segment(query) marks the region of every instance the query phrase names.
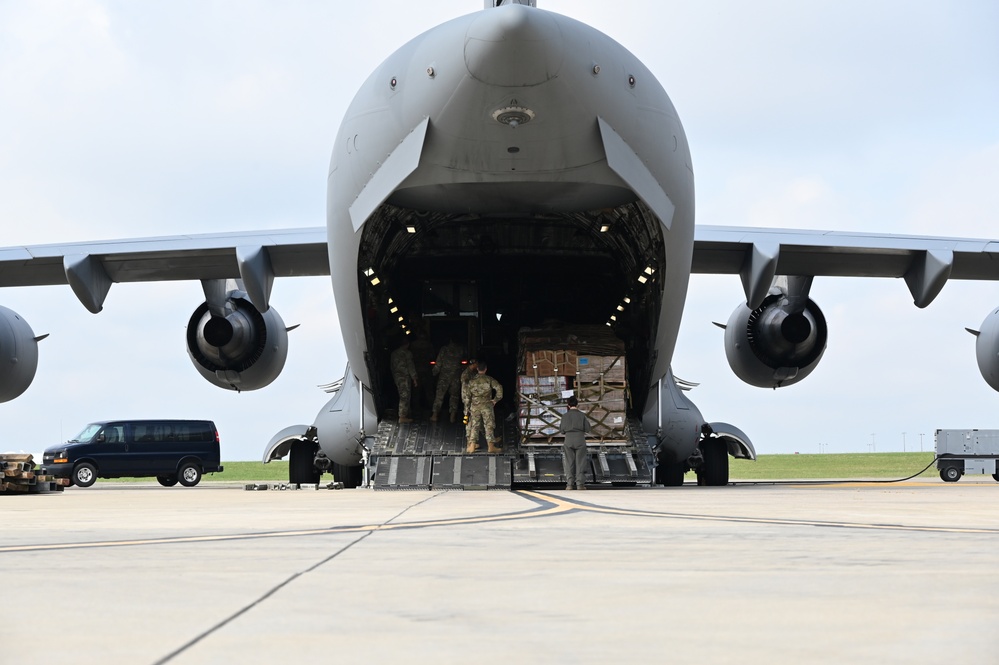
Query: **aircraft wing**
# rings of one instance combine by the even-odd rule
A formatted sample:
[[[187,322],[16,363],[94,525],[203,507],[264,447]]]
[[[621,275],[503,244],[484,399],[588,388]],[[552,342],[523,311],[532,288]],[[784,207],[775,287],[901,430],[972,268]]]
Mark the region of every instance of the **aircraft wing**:
[[[719,274],[737,274],[741,277],[749,306],[756,307],[765,299],[775,275],[885,277],[904,278],[918,307],[925,307],[938,295],[948,279],[999,280],[999,241],[974,239],[823,231],[696,225],[692,273]]]
[[[256,305],[262,299],[265,310],[272,277],[330,275],[325,226],[306,228],[161,237],[0,248],[0,287],[69,284],[83,304],[92,312],[99,312],[110,285],[117,282],[191,280],[243,279],[251,298]]]

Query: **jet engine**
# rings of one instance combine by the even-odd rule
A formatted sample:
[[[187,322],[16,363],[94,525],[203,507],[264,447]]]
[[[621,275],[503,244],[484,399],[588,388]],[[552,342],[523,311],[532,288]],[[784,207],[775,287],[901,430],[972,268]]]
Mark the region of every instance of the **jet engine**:
[[[286,361],[288,345],[287,329],[282,319],[273,307],[261,313],[242,291],[230,291],[220,307],[211,307],[207,301],[197,308],[188,323],[186,341],[189,355],[200,374],[211,383],[219,387],[238,391],[259,389],[268,385],[280,374]]]
[[[21,395],[30,385],[35,375],[38,359],[37,342],[46,336],[36,337],[27,322],[12,310],[0,306],[0,402],[7,402]]]
[[[999,308],[992,311],[983,322],[979,331],[968,329],[971,333],[976,335],[976,354],[978,366],[981,374],[987,383],[995,390],[999,391]]]
[[[774,290],[770,293],[756,309],[743,304],[736,308],[725,327],[725,352],[732,371],[743,381],[754,386],[775,388],[796,383],[811,373],[823,355],[827,341],[827,325],[821,310],[808,298],[788,298],[784,292]]]

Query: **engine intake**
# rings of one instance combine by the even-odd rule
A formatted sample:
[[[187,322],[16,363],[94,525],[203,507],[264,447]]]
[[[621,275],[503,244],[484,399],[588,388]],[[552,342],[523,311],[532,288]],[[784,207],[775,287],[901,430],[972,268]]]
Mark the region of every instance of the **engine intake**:
[[[287,330],[282,319],[273,307],[262,313],[256,309],[245,295],[236,290],[225,301],[224,316],[213,313],[207,301],[197,308],[188,322],[186,341],[189,355],[198,372],[211,383],[219,387],[238,391],[259,389],[272,383],[282,371],[286,360],[288,347]]]
[[[743,381],[753,386],[774,388],[793,384],[805,378],[818,363],[825,350],[827,341],[827,324],[821,311],[813,301],[804,298],[804,308],[792,307],[784,293],[771,293],[756,310],[743,304],[736,308],[725,327],[725,348],[727,359],[734,373]]]

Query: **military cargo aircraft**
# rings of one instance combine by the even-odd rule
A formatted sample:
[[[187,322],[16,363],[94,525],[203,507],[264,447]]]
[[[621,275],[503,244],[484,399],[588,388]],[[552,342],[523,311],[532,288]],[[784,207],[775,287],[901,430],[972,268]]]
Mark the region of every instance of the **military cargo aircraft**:
[[[997,279],[996,241],[695,225],[691,154],[678,114],[657,78],[623,46],[585,24],[525,2],[497,1],[418,36],[382,63],[360,88],[341,123],[328,171],[327,226],[319,228],[0,248],[0,286],[67,284],[89,311],[99,312],[113,282],[200,279],[206,296],[187,324],[187,350],[196,369],[208,382],[227,390],[255,390],[270,384],[282,370],[288,347],[287,327],[269,301],[274,277],[330,275],[349,367],[312,425],[293,426],[275,436],[264,451],[265,461],[290,454],[292,482],[311,481],[324,470],[351,485],[373,482],[376,487],[551,485],[560,481],[557,453],[528,449],[511,423],[504,424],[504,456],[463,456],[461,427],[404,424],[393,418],[395,392],[388,367],[390,348],[417,321],[429,322],[432,335],[461,337],[467,348],[484,351],[500,374],[515,375],[516,331],[548,319],[611,328],[626,344],[630,397],[628,438],[592,452],[594,483],[678,485],[691,468],[705,485],[727,484],[729,456],[754,459],[755,448],[739,427],[705,420],[670,370],[690,273],[738,274],[746,296],[725,325],[725,351],[735,375],[752,386],[783,387],[803,380],[820,363],[829,327],[808,293],[815,276],[903,277],[918,307],[929,305],[950,279]],[[13,400],[30,385],[37,365],[37,336],[19,314],[0,308],[0,350],[12,350],[0,376],[0,400]],[[985,380],[999,391],[999,319],[994,309],[977,332],[978,364]]]

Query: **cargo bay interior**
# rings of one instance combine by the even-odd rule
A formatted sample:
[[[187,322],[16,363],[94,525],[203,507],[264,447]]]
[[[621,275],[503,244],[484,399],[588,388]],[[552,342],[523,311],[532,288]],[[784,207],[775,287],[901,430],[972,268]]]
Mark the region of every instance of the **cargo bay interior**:
[[[497,423],[516,408],[518,361],[518,333],[526,328],[588,326],[602,326],[618,335],[626,350],[628,380],[631,385],[647,385],[648,360],[662,298],[659,258],[665,255],[659,221],[641,201],[584,213],[548,213],[488,216],[418,211],[386,204],[364,224],[359,252],[359,287],[364,299],[368,363],[379,416],[393,415],[398,400],[389,365],[389,355],[405,336],[412,341],[421,330],[429,335],[433,354],[452,337],[466,348],[469,356],[487,360],[490,374],[503,384],[505,396],[497,408]],[[412,401],[414,417],[428,417],[431,395],[414,389]],[[640,413],[645,390],[630,396],[631,413]]]

